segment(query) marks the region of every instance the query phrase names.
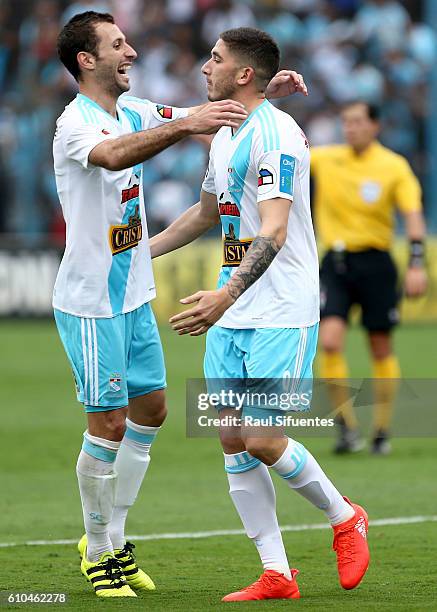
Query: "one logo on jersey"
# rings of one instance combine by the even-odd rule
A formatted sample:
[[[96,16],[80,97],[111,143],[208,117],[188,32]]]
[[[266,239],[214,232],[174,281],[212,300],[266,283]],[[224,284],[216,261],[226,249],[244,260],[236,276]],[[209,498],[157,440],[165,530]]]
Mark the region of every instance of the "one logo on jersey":
[[[258,193],[263,195],[267,193],[273,189],[276,184],[277,180],[277,174],[275,169],[269,164],[266,163],[261,165],[258,176]]]
[[[379,183],[372,181],[366,181],[361,184],[360,188],[361,194],[362,199],[368,204],[373,204],[379,200],[381,195],[382,189],[381,185]]]
[[[240,217],[240,212],[237,205],[236,204],[229,201],[225,201],[227,202],[219,203],[219,212],[220,216],[233,216]]]
[[[137,204],[134,214],[129,217],[128,223],[123,225],[111,226],[109,232],[110,245],[113,255],[126,251],[138,245],[142,238],[142,226],[141,217],[139,211],[139,207]]]
[[[225,239],[223,243],[223,266],[228,266],[235,267],[240,265],[245,255],[253,240],[248,239],[239,240],[231,236],[235,236],[233,229],[232,222],[229,226],[229,233],[225,234]]]
[[[162,105],[157,105],[156,107],[158,114],[165,119],[172,119],[173,114],[173,110],[172,107],[170,107]]]
[[[129,182],[128,188],[122,191],[122,205],[129,201],[135,198],[138,198],[140,194],[140,178],[137,174],[133,174]]]
[[[109,385],[112,392],[119,392],[121,389],[121,383],[122,379],[120,375],[118,374],[113,374],[109,379]]]
[[[293,194],[293,188],[295,168],[295,158],[289,155],[281,154],[280,163],[280,192],[292,196]]]
[[[102,133],[105,135],[110,135],[110,132],[105,129],[102,129]]]
[[[241,186],[239,183],[238,178],[238,174],[236,177],[235,170],[233,167],[228,167],[228,190],[230,193],[234,193],[241,192]]]

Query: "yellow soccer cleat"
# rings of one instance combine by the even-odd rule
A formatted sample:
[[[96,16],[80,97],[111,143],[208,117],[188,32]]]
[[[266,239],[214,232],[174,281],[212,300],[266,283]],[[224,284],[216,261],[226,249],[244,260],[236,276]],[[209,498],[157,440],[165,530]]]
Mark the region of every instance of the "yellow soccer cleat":
[[[119,562],[128,585],[135,590],[150,591],[156,590],[156,587],[152,579],[142,570],[137,566],[133,552],[135,545],[127,541],[123,549],[114,550],[114,556]],[[80,557],[82,558],[86,549],[87,543],[87,537],[85,533],[79,542],[78,547]]]
[[[156,590],[155,584],[149,576],[141,569],[137,565],[133,551],[135,545],[127,541],[124,548],[120,550],[114,550],[114,556],[119,562],[127,582],[132,589],[146,591],[152,591]]]
[[[91,582],[98,597],[136,597],[136,595],[127,583],[119,562],[110,552],[104,553],[98,562],[89,562],[86,558],[86,539],[85,542],[85,547],[83,547],[83,542],[84,538],[82,538],[78,546],[79,552],[81,556],[81,570],[86,579]]]

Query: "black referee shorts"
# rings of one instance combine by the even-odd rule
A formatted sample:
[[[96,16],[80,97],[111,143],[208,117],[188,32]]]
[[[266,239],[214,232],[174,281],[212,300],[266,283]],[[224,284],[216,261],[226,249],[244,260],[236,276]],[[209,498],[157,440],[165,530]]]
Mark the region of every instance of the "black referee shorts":
[[[360,252],[340,252],[328,251],[322,262],[320,271],[321,291],[321,319],[331,316],[337,316],[347,321],[352,304],[357,304],[361,306],[362,314],[362,325],[370,332],[375,331],[388,331],[399,322],[398,305],[400,297],[397,272],[394,262],[388,252],[372,249]]]

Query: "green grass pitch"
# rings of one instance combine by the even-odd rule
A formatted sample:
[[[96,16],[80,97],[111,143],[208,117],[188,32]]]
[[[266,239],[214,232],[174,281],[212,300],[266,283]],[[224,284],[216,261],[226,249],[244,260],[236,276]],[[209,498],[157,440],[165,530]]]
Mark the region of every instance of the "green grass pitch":
[[[72,378],[53,323],[8,322],[0,324],[1,351],[0,355],[2,422],[0,481],[0,543],[34,540],[78,539],[82,533],[81,511],[75,476],[75,464],[85,423],[80,405],[75,402]],[[68,593],[67,610],[163,610],[196,611],[225,609],[219,601],[224,594],[255,579],[260,572],[256,550],[244,535],[198,539],[159,540],[136,543],[139,563],[156,581],[158,592],[132,600],[99,602],[79,571],[77,551],[74,545],[0,547],[0,591]],[[151,467],[137,503],[129,515],[128,530],[132,535],[242,528],[228,496],[220,448],[216,439],[187,439],[185,435],[185,378],[201,376],[203,339],[179,338],[164,327],[162,334],[168,370],[169,417],[153,448]],[[292,566],[300,568],[301,600],[226,605],[228,609],[321,610],[437,610],[437,523],[424,524],[372,527],[369,536],[372,555],[371,567],[363,583],[353,592],[343,592],[338,584],[330,530],[290,532],[283,534]],[[393,454],[385,458],[370,457],[367,453],[339,459],[331,454],[332,439],[312,439],[305,442],[340,489],[367,508],[371,519],[436,514],[436,439],[395,439]],[[403,327],[396,333],[396,344],[404,374],[413,377],[436,377],[435,345],[431,342],[436,329],[431,326]],[[322,523],[325,518],[277,479],[278,513],[281,524]],[[354,376],[369,376],[368,358],[361,332],[353,329],[348,344]],[[9,609],[30,607],[10,604]],[[36,606],[41,609],[63,606]]]

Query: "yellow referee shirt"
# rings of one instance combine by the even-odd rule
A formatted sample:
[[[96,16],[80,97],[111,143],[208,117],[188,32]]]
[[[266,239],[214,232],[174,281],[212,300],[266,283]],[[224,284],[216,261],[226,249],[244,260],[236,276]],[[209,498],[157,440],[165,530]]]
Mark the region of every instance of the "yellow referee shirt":
[[[384,147],[378,142],[374,142],[363,154],[357,155],[349,145],[340,145],[311,148],[311,169],[316,188],[315,207],[315,219],[318,236],[324,248],[331,249],[337,243],[343,244],[345,249],[351,251],[360,251],[372,248],[389,251],[392,241],[396,207],[403,213],[421,211],[421,188],[406,159]]]

